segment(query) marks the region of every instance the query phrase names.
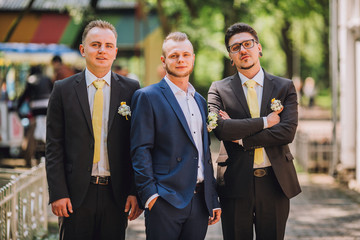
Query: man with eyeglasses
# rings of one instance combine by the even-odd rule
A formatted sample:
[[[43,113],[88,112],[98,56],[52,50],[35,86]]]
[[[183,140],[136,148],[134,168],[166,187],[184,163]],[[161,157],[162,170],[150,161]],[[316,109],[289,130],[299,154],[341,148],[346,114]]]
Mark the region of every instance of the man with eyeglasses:
[[[214,132],[218,139],[223,141],[227,154],[220,154],[225,159],[218,163],[218,192],[222,208],[222,221],[224,240],[245,239],[253,239],[254,227],[256,239],[284,239],[286,223],[289,213],[290,199],[301,192],[293,162],[293,157],[287,145],[292,142],[296,131],[298,119],[296,90],[291,80],[271,75],[261,68],[260,61],[262,54],[262,48],[255,30],[247,24],[237,23],[229,27],[225,35],[225,42],[232,64],[239,71],[234,75],[213,83],[209,89],[208,98],[210,110],[219,114],[218,125]],[[281,100],[282,109],[275,111],[271,110],[272,99]]]

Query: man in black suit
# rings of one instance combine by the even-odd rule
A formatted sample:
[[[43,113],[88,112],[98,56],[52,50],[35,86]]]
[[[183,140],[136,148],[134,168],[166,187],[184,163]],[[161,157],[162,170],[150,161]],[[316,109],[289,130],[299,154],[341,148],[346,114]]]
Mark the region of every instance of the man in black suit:
[[[225,43],[228,50],[232,65],[236,66],[238,72],[234,75],[212,84],[208,94],[208,99],[210,111],[219,113],[221,117],[218,122],[218,126],[214,131],[217,137],[224,142],[228,157],[226,161],[219,163],[223,176],[218,176],[218,191],[222,208],[222,221],[224,240],[253,239],[253,226],[255,226],[256,239],[283,239],[289,211],[289,199],[295,196],[301,192],[293,162],[293,157],[287,144],[291,143],[294,137],[298,119],[296,90],[291,80],[270,75],[261,68],[259,59],[262,55],[262,48],[255,30],[247,24],[237,23],[228,28],[225,37]],[[283,110],[271,111],[271,102],[273,98],[280,100],[283,106]]]
[[[46,167],[49,190],[50,201],[53,213],[59,217],[60,233],[60,239],[125,239],[125,230],[127,226],[127,219],[132,220],[138,217],[142,211],[138,208],[132,168],[130,158],[130,115],[122,115],[118,113],[118,107],[130,105],[132,95],[139,87],[139,82],[111,73],[111,67],[117,53],[116,41],[117,35],[115,28],[109,22],[98,20],[89,23],[84,30],[80,47],[80,52],[86,61],[86,70],[68,78],[56,82],[49,102],[47,118]]]

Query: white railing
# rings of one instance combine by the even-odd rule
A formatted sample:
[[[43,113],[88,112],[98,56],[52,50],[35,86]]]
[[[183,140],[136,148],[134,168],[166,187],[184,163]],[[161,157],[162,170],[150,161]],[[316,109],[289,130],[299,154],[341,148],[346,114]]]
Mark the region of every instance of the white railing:
[[[17,171],[12,172],[7,169],[0,169],[0,177],[5,176],[4,180],[9,179],[7,184],[0,189],[0,240],[18,240],[34,239],[35,237],[43,235],[47,233],[47,186],[45,168],[45,163],[43,162],[29,170],[21,172]]]
[[[318,139],[312,140],[310,138],[306,133],[298,132],[295,137],[294,141],[292,144],[293,151],[296,159],[298,162],[306,172],[315,172],[328,173],[331,166],[331,161],[333,161],[333,149],[331,141],[328,137],[318,137]]]

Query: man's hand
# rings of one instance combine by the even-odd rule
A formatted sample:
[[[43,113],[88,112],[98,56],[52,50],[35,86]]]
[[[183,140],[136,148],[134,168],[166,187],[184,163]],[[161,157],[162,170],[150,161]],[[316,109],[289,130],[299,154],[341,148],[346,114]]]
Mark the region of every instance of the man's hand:
[[[223,120],[231,119],[227,113],[225,111],[219,110],[219,114]]]
[[[150,212],[152,208],[156,201],[157,201],[158,197],[157,197],[153,199],[152,199],[149,204],[148,207],[148,208]]]
[[[208,223],[208,225],[212,225],[216,223],[220,220],[221,214],[221,209],[213,209],[213,217],[210,217]]]
[[[139,208],[137,201],[136,196],[129,195],[126,202],[125,208],[125,212],[129,212],[130,211],[128,218],[130,221],[134,220],[140,216],[143,211],[143,210]]]
[[[69,213],[73,213],[72,206],[70,199],[71,198],[61,198],[63,199],[59,199],[51,203],[52,209],[52,211],[56,216],[61,217],[68,217],[70,216]]]
[[[281,110],[275,111],[270,113],[267,117],[268,128],[269,128],[279,123],[280,122],[280,118],[278,114],[284,109],[282,108]]]

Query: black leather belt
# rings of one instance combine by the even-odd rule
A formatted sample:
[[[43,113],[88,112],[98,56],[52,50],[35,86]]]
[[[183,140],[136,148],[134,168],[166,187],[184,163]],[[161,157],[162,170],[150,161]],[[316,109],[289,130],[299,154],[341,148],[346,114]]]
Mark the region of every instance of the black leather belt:
[[[103,185],[108,185],[110,181],[110,176],[91,176],[91,178],[90,183],[94,184]]]
[[[259,177],[260,178],[265,176],[269,174],[270,172],[271,170],[272,172],[272,167],[266,167],[264,168],[257,168],[253,169],[253,173],[255,177]]]
[[[201,193],[205,192],[204,191],[204,184],[202,181],[201,183],[197,183],[194,191],[194,194]]]

